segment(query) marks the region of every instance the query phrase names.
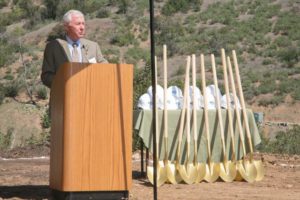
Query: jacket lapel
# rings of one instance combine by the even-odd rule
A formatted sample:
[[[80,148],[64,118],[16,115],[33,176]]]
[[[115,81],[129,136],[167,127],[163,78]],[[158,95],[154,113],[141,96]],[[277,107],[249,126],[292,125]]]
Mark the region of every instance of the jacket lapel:
[[[81,49],[82,61],[83,63],[87,63],[89,62],[88,57],[88,43],[83,39],[81,39]]]
[[[69,50],[67,41],[62,39],[56,39],[64,50],[65,53],[67,58],[68,58],[68,61],[71,62],[72,58],[71,57],[70,50]]]

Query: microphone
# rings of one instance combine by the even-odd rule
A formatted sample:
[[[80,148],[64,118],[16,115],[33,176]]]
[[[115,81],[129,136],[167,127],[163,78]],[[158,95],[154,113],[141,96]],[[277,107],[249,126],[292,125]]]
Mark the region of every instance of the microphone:
[[[81,49],[85,51],[82,51],[82,56],[83,56],[84,59],[81,60],[83,61],[85,59],[88,64],[89,62],[89,61],[87,57],[87,53],[88,51],[87,47],[83,44],[81,47]]]

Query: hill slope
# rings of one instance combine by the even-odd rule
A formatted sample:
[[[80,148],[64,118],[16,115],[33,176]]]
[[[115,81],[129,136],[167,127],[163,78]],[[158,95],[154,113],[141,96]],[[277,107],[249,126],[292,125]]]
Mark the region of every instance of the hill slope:
[[[203,53],[207,55],[212,53],[216,55],[221,86],[223,82],[220,64],[220,48],[226,48],[228,55],[234,48],[238,53],[244,90],[248,104],[257,112],[264,112],[266,121],[284,121],[296,123],[300,123],[299,113],[300,87],[299,81],[300,77],[300,32],[300,6],[297,0],[268,0],[264,1],[254,0],[230,0],[224,1],[194,0],[190,1],[184,0],[156,0],[155,4],[156,52],[159,58],[159,74],[162,75],[161,63],[162,45],[168,44],[169,84],[175,84],[182,85],[183,69],[185,65],[185,57],[193,53],[198,54]],[[54,37],[61,32],[58,23],[63,13],[70,8],[76,8],[81,10],[86,14],[87,28],[86,37],[98,42],[101,47],[106,58],[111,62],[124,62],[136,64],[136,80],[140,83],[135,85],[135,99],[146,91],[146,87],[150,84],[149,73],[145,72],[149,66],[150,53],[148,29],[149,29],[148,0],[135,1],[101,0],[76,1],[56,0],[0,0],[0,51],[0,100],[5,107],[14,99],[18,104],[33,104],[41,113],[38,118],[41,122],[46,121],[44,112],[50,92],[41,83],[39,78],[44,47],[49,36]],[[3,111],[0,115],[1,134],[6,135],[8,129],[3,126],[4,120],[8,115]],[[47,131],[47,125],[39,129],[33,135]],[[212,82],[210,69],[208,69],[208,82]],[[23,135],[23,132],[14,132],[15,135]]]

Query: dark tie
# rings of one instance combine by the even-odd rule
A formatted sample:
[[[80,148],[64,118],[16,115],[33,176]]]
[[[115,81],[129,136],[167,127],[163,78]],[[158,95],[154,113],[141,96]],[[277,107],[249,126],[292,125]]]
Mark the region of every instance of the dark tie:
[[[72,61],[73,62],[80,62],[79,53],[77,49],[78,45],[77,43],[73,43],[72,46],[73,46]]]

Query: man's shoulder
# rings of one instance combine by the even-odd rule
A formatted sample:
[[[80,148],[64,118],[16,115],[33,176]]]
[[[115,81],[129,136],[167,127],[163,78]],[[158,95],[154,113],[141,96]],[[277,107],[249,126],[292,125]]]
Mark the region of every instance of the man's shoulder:
[[[80,39],[83,44],[93,45],[97,45],[97,42],[84,38],[82,38]]]
[[[55,39],[52,40],[47,42],[47,46],[50,47],[55,47],[59,46],[63,43],[67,41],[64,40],[59,38]]]

